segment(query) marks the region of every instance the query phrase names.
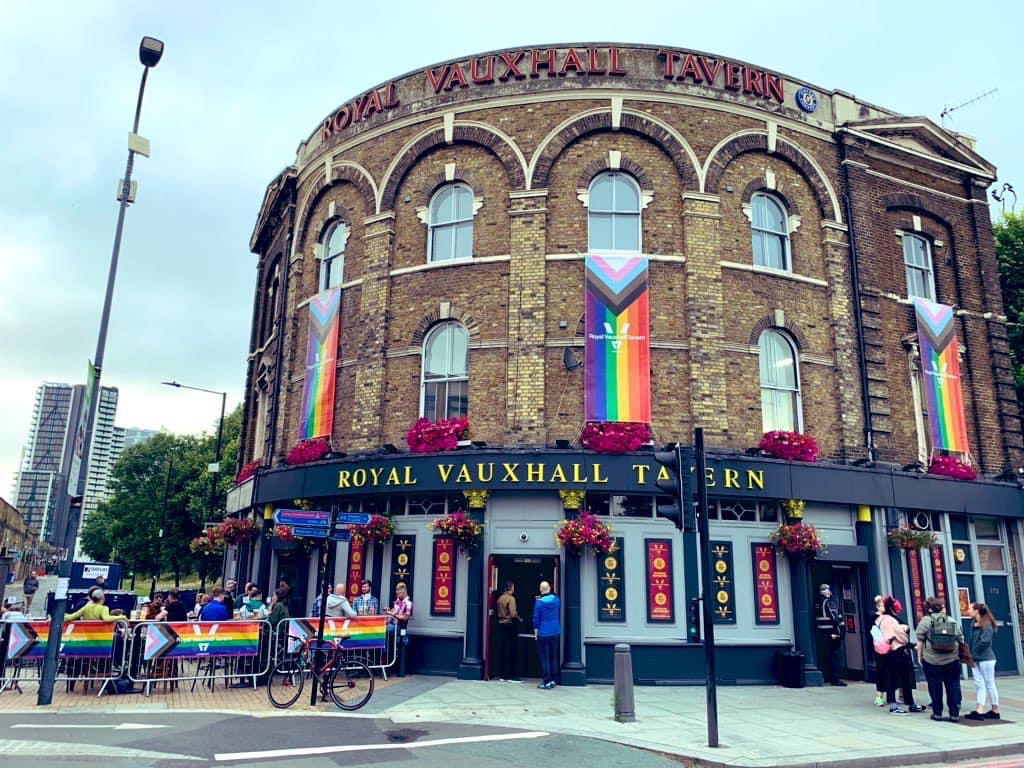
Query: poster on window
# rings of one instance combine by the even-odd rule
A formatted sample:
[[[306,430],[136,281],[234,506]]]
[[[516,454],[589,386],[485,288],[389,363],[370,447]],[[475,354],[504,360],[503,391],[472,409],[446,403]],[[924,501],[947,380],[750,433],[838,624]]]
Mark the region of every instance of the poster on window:
[[[613,547],[606,553],[596,553],[598,596],[598,622],[625,622],[624,555],[623,548],[625,539],[618,537],[613,539]]]
[[[757,625],[778,625],[780,621],[778,598],[777,560],[775,546],[770,543],[751,543],[754,578],[754,588],[756,602],[755,621]]]
[[[347,571],[347,581],[348,599],[351,601],[360,594],[361,583],[364,577],[365,569],[365,564],[364,560],[365,556],[366,546],[365,542],[359,543],[351,542],[349,546],[348,564]]]
[[[911,602],[914,614],[914,624],[919,623],[925,615],[924,604],[923,570],[920,550],[906,550],[910,580]]]
[[[712,575],[712,587],[710,591],[714,598],[712,606],[712,617],[715,624],[736,624],[734,574],[732,541],[710,541]]]
[[[947,612],[950,612],[950,606],[943,547],[939,546],[933,546],[930,550],[932,571],[935,587],[935,595],[944,605]]]
[[[430,612],[432,616],[455,616],[454,596],[455,592],[456,544],[454,537],[440,536],[433,539],[433,570]]]
[[[956,334],[954,312],[951,306],[931,302],[921,298],[914,298],[914,303],[917,325],[923,390],[933,448],[961,453],[969,453],[960,376],[959,345]]]
[[[584,379],[585,420],[597,422],[632,422],[649,424],[651,419],[650,380],[648,259],[643,256],[611,256],[588,254],[585,261],[585,356]]]
[[[645,539],[647,574],[647,594],[648,602],[647,617],[649,622],[670,623],[674,621],[674,598],[672,585],[673,573],[671,539]]]
[[[392,537],[391,574],[391,583],[392,595],[396,585],[400,582],[405,583],[409,597],[413,598],[413,583],[416,539],[415,535],[402,534]]]
[[[333,427],[334,399],[340,320],[341,288],[330,288],[316,295],[309,302],[308,337],[302,405],[300,414],[299,439],[309,439],[319,437],[330,437]]]

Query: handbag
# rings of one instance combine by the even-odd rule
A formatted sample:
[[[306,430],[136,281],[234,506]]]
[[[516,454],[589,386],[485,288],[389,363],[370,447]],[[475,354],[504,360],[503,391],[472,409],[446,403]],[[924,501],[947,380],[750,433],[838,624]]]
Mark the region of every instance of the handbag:
[[[962,641],[958,641],[958,656],[960,663],[965,664],[971,669],[976,665],[968,646]]]
[[[891,644],[885,640],[881,631],[877,624],[871,627],[871,635],[875,652],[880,655],[887,655],[892,649]]]

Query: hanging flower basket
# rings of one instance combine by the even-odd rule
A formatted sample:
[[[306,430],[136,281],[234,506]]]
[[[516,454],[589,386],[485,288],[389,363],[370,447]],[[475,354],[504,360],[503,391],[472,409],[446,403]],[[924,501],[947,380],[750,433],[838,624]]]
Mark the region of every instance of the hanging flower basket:
[[[568,551],[578,555],[585,546],[591,546],[596,552],[607,553],[612,547],[614,543],[611,533],[612,527],[604,523],[594,514],[587,512],[574,518],[561,521],[556,531],[556,542]]]
[[[204,557],[210,557],[219,556],[223,553],[224,547],[224,540],[219,534],[214,532],[219,530],[216,528],[212,528],[203,534],[191,540],[189,546],[191,552],[196,555]]]
[[[326,456],[332,450],[328,439],[322,437],[310,439],[300,441],[290,450],[286,457],[286,463],[289,465],[299,465],[319,460]]]
[[[892,530],[888,532],[887,537],[888,543],[892,546],[903,549],[914,550],[929,548],[935,544],[937,540],[936,534],[930,531],[914,530],[904,525]]]
[[[818,448],[815,437],[796,432],[782,431],[772,431],[764,434],[759,445],[760,450],[776,458],[794,461],[815,462],[818,458]]]
[[[780,553],[814,556],[824,551],[825,546],[817,530],[813,525],[802,523],[795,523],[791,524],[782,524],[768,537]]]
[[[455,538],[459,548],[464,553],[468,553],[475,549],[479,544],[484,527],[483,523],[475,520],[462,511],[449,513],[429,523],[427,527],[435,532]]]
[[[254,538],[257,534],[257,527],[255,521],[248,519],[228,518],[220,526],[221,532],[221,536],[226,544],[231,545],[239,545],[247,542]]]
[[[381,515],[373,515],[369,523],[364,525],[350,525],[351,541],[357,545],[366,542],[385,542],[391,539],[395,531],[395,525],[391,518]]]
[[[931,474],[948,477],[960,480],[975,480],[977,477],[977,472],[969,463],[963,462],[953,456],[947,455],[939,455],[932,457],[927,472]]]
[[[410,451],[414,453],[425,453],[457,450],[459,441],[468,435],[469,427],[469,422],[467,418],[461,417],[432,422],[422,417],[416,421],[407,433],[406,438]]]
[[[641,446],[650,441],[652,436],[649,426],[643,423],[623,422],[588,422],[581,433],[580,441],[584,448],[601,453],[614,454],[619,454],[638,450]]]
[[[273,532],[273,536],[276,540],[287,543],[295,541],[296,536],[293,527],[288,525],[275,525]]]
[[[248,463],[243,466],[236,476],[235,480],[235,484],[238,485],[242,484],[256,474],[257,470],[261,468],[261,463],[257,460]]]

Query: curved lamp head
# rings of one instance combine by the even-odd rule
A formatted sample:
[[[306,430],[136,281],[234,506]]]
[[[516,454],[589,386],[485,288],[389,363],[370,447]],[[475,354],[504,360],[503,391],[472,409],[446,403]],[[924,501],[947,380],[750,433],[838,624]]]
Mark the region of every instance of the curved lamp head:
[[[141,41],[139,51],[139,58],[141,63],[148,68],[156,66],[161,59],[164,49],[164,43],[156,38],[145,36]]]

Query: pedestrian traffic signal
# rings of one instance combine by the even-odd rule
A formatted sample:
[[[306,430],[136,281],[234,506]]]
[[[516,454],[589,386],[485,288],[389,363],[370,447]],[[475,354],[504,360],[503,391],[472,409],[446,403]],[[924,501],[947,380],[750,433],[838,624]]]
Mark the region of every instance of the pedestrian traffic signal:
[[[700,602],[700,598],[694,597],[689,601],[688,610],[688,637],[691,642],[699,642],[701,638],[700,633],[701,619]]]

